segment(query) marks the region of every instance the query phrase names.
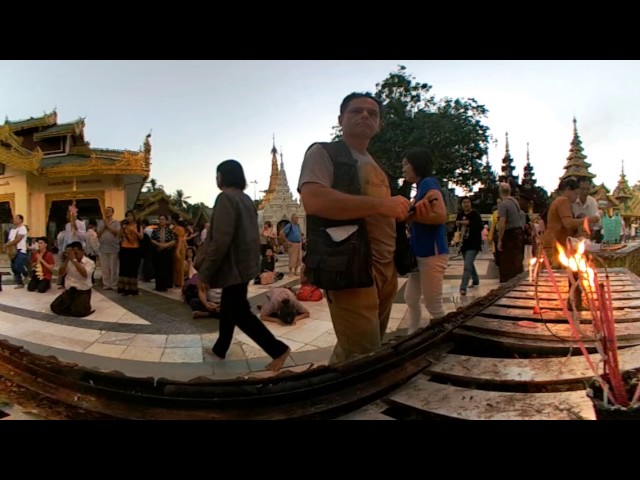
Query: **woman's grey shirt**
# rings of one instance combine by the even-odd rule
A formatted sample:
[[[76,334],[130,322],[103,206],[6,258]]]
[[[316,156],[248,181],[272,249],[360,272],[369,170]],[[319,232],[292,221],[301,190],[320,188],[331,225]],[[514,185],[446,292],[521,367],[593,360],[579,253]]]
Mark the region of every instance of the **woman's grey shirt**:
[[[259,274],[259,263],[260,255],[259,232],[256,207],[252,199],[242,191],[233,189],[223,192],[217,197],[212,214],[212,220],[208,234],[206,255],[199,271],[199,277],[201,281],[208,284],[212,288],[222,288],[233,285],[247,283]]]

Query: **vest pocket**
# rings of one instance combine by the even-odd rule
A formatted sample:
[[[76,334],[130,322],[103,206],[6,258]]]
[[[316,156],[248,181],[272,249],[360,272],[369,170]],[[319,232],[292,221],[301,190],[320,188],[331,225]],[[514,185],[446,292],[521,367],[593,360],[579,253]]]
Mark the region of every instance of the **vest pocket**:
[[[340,242],[333,241],[325,229],[321,230],[313,243],[310,237],[304,261],[305,266],[305,274],[311,284],[327,290],[337,290],[369,287],[373,285],[373,279],[370,253],[366,239],[362,237],[362,229],[357,230]]]

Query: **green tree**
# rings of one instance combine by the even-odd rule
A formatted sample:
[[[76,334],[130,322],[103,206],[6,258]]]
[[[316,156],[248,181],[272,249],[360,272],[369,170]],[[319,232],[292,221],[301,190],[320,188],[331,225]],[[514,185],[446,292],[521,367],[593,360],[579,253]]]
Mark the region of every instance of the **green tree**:
[[[147,183],[147,188],[146,192],[150,193],[156,191],[157,189],[161,189],[165,188],[161,185],[158,185],[158,181],[154,178],[150,178],[146,183]]]
[[[176,206],[178,208],[185,211],[188,209],[190,204],[186,201],[188,199],[192,197],[188,196],[185,196],[183,189],[179,189],[173,194],[172,199]]]
[[[440,179],[443,189],[450,183],[469,190],[482,179],[482,158],[486,155],[491,137],[489,130],[482,122],[489,111],[474,99],[457,99],[445,98],[438,100],[430,94],[431,86],[426,83],[418,83],[414,77],[407,73],[405,66],[399,66],[396,72],[391,72],[386,79],[376,85],[375,95],[384,105],[381,132],[372,139],[369,151],[387,171],[392,182],[393,193],[409,194],[409,186],[400,187],[399,181],[402,176],[401,164],[403,152],[410,147],[423,146],[432,149],[436,162],[436,176]],[[334,138],[340,138],[340,129],[336,126]]]

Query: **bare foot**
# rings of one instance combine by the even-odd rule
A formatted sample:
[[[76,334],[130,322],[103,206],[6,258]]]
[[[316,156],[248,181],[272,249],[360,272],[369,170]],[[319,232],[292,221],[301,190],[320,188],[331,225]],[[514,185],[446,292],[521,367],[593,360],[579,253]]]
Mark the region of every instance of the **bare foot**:
[[[290,354],[292,349],[288,348],[287,349],[287,350],[280,356],[274,359],[273,361],[266,365],[266,368],[275,372],[279,370],[282,366]]]
[[[192,316],[193,319],[198,319],[207,318],[210,316],[208,312],[197,311],[193,311]]]

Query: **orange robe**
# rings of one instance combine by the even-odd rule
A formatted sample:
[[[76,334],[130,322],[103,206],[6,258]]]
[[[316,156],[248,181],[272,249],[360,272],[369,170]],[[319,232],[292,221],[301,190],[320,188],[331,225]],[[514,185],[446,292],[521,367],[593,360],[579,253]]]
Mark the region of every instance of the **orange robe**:
[[[182,287],[184,282],[184,267],[186,255],[186,250],[187,246],[186,241],[186,228],[176,225],[175,224],[173,231],[176,238],[176,247],[174,251],[173,262],[173,282],[175,287]]]

